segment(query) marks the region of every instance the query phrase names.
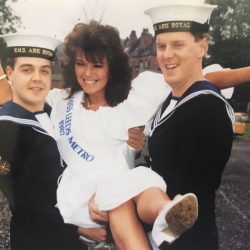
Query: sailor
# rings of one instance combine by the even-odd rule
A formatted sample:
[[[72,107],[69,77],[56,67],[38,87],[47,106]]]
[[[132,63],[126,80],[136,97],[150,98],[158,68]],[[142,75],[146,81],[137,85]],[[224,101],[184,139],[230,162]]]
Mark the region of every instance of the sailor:
[[[56,197],[57,181],[63,171],[62,163],[55,139],[53,137],[53,129],[49,121],[48,110],[44,104],[45,98],[51,86],[51,74],[52,60],[55,54],[56,47],[61,43],[59,40],[49,37],[34,35],[22,35],[12,34],[3,37],[7,44],[8,48],[8,61],[6,71],[11,85],[13,96],[13,100],[6,103],[0,110],[0,172],[1,188],[6,195],[10,204],[12,215],[10,227],[11,245],[11,249],[26,250],[43,250],[47,249],[60,250],[85,249],[85,247],[79,239],[79,228],[73,225],[65,224],[56,206]]]
[[[149,9],[145,12],[152,20],[156,36],[157,59],[166,83],[173,89],[163,104],[155,118],[151,128],[151,135],[149,139],[149,151],[152,161],[152,169],[162,176],[168,185],[168,193],[173,199],[176,194],[192,192],[198,196],[199,214],[198,219],[193,227],[170,245],[163,241],[164,231],[161,238],[158,232],[162,230],[160,224],[153,227],[152,236],[156,243],[161,249],[188,250],[218,250],[218,235],[215,220],[215,192],[219,188],[222,173],[230,156],[233,137],[232,123],[234,119],[233,110],[214,84],[206,80],[202,74],[202,60],[208,49],[207,33],[209,28],[210,16],[216,5],[183,3],[177,2]]]

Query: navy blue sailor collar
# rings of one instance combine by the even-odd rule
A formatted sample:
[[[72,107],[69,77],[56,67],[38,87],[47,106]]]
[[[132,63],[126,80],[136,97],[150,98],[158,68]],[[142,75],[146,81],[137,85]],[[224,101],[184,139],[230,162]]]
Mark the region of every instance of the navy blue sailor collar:
[[[0,110],[0,121],[9,121],[14,123],[17,124],[25,126],[33,127],[43,132],[47,133],[41,126],[35,116],[36,113],[33,113],[29,111],[23,107],[12,101],[8,101]],[[45,105],[44,112],[46,112],[50,115],[50,107],[47,105]]]
[[[181,97],[176,97],[172,95],[172,92],[171,92],[163,103],[161,109],[161,115],[169,104],[171,100],[175,100],[177,101],[176,105],[182,100],[189,95],[196,92],[204,90],[210,90],[220,95],[221,95],[221,93],[219,89],[215,85],[208,81],[204,80],[205,81],[198,81],[196,82],[188,89],[186,91]]]
[[[227,103],[226,99],[222,96],[220,90],[212,83],[206,80],[202,81],[198,81],[193,84],[181,97],[174,97],[171,92],[169,95],[163,103],[160,109],[156,115],[152,124],[150,136],[151,136],[155,129],[157,127],[170,117],[177,108],[187,101],[200,94],[200,93],[204,93],[208,92],[213,93],[220,98],[226,103]],[[162,118],[161,117],[171,100],[174,100],[172,99],[177,100],[177,101],[175,105],[175,108],[166,116]],[[231,111],[228,113],[233,116]]]
[[[201,91],[204,90],[209,90],[214,92],[222,96],[220,91],[218,87],[212,83],[206,80],[202,80],[204,81],[198,81],[196,82],[188,89],[186,91],[179,99],[178,102],[185,98],[187,96],[195,92]]]

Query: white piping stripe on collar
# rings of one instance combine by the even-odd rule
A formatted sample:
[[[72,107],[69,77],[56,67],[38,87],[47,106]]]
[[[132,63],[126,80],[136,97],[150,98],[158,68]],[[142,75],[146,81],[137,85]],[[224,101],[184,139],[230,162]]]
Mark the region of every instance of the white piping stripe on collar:
[[[38,129],[34,127],[32,127],[32,129],[42,134],[49,136],[55,140],[57,140],[55,138],[46,131],[43,131]],[[41,127],[40,126],[40,128],[41,128]],[[43,130],[44,130],[44,129],[43,128]]]
[[[155,119],[154,120],[153,127],[157,126],[157,124],[160,120],[161,114],[161,108],[160,108],[156,115]]]
[[[189,95],[178,103],[175,108],[176,108],[187,101],[198,95],[203,94],[211,94],[219,98],[225,103],[228,115],[233,125],[235,121],[234,111],[232,107],[230,105],[222,96],[215,92],[210,90],[200,90],[202,91],[198,91],[193,93]],[[187,100],[184,100],[185,99]]]
[[[150,133],[150,135],[151,137],[155,129],[168,119],[169,119],[174,112],[177,108],[185,103],[191,99],[199,95],[204,94],[211,94],[219,98],[225,103],[226,107],[227,113],[233,125],[235,121],[235,118],[233,109],[230,105],[222,96],[215,92],[210,90],[201,90],[190,94],[184,98],[178,103],[177,104],[171,112],[161,120],[160,118],[159,120],[159,116],[161,113],[161,109],[159,109],[159,110],[154,121],[153,127]]]
[[[0,120],[12,121],[19,124],[29,125],[38,127],[42,129],[39,123],[36,121],[28,119],[18,118],[10,116],[0,116]]]
[[[1,116],[0,115],[0,120],[3,121],[11,121],[21,124],[35,126],[41,128],[40,124],[36,121],[35,121],[28,119],[19,118],[11,116],[5,115]]]
[[[40,133],[47,135],[49,135],[53,138],[55,137],[51,136],[48,132],[44,131],[42,131],[34,127],[32,127],[34,130]]]
[[[31,128],[38,132],[52,137],[54,140],[55,138],[45,131],[44,130],[41,126],[39,122],[32,120],[28,119],[18,118],[10,116],[0,116],[0,121],[11,121],[18,124],[25,125],[29,125],[33,127]],[[40,129],[42,130],[39,130]]]

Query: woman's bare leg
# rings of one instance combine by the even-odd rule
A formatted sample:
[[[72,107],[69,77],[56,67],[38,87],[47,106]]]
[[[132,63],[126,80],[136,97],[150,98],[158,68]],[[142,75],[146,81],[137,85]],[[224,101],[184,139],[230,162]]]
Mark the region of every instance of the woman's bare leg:
[[[139,221],[136,214],[134,203],[131,200],[110,211],[109,212],[109,221],[112,234],[114,240],[118,248],[122,250],[133,250],[137,249],[144,250],[148,250],[150,249],[147,238]]]
[[[137,196],[133,198],[137,205],[137,212],[141,220],[149,224],[153,224],[156,218],[162,210],[170,200],[170,199],[165,192],[158,188],[156,188],[152,187],[152,188],[147,189],[141,193]]]

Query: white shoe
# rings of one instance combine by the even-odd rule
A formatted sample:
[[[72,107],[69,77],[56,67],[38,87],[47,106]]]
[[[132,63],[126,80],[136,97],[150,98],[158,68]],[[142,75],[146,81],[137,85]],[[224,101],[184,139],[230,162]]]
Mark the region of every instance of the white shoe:
[[[191,193],[183,195],[177,195],[173,200],[168,203],[157,217],[154,223],[152,233],[152,237],[158,246],[164,241],[171,243],[175,240],[184,232],[192,227],[197,219],[198,215],[198,204],[196,196]]]

